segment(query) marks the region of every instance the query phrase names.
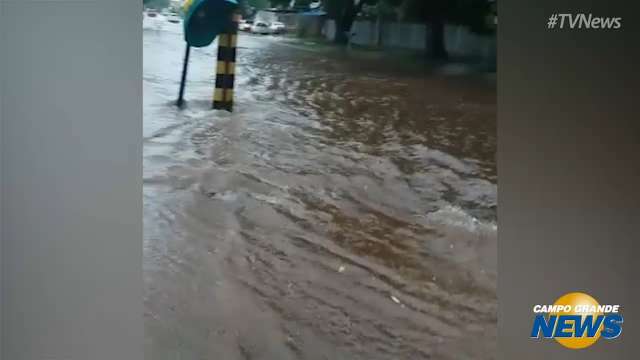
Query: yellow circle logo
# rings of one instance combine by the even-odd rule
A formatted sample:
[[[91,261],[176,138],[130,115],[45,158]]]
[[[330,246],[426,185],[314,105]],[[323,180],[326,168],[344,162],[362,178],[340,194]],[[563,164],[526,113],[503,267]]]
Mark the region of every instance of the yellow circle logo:
[[[552,339],[568,349],[583,349],[593,345],[600,339],[613,340],[621,336],[624,320],[620,304],[599,304],[597,300],[588,294],[580,292],[573,292],[563,295],[552,304],[535,304],[532,309],[534,314],[533,325],[530,335],[531,339]]]
[[[555,301],[554,305],[559,305],[560,310],[549,314],[558,316],[567,315],[577,315],[581,316],[583,320],[587,320],[587,316],[597,317],[603,313],[598,311],[599,304],[594,298],[587,294],[579,292],[573,292],[562,296]],[[586,333],[579,337],[575,336],[569,337],[555,337],[555,340],[562,345],[571,349],[579,349],[586,348],[594,344],[600,338],[602,327],[601,325],[594,336],[589,337]],[[581,311],[576,311],[581,309]]]

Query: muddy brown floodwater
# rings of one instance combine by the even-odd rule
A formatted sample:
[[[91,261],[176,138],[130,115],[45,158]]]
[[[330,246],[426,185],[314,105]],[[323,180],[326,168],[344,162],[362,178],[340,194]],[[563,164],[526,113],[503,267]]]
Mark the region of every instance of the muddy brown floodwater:
[[[238,54],[236,110],[232,113],[209,110],[214,74],[215,47],[193,49],[186,94],[187,108],[179,111],[172,104],[177,93],[184,45],[179,25],[167,23],[161,31],[148,26],[144,31],[144,254],[146,357],[153,360],[230,359],[493,359],[496,355],[497,302],[496,297],[496,90],[479,75],[451,76],[323,49],[283,38],[241,35]]]

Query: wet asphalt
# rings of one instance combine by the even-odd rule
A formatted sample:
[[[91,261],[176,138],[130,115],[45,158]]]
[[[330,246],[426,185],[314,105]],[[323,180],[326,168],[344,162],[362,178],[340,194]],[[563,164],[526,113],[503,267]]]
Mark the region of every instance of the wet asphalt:
[[[368,359],[492,359],[496,357],[497,302],[496,297],[497,258],[496,87],[479,74],[453,75],[414,65],[410,59],[391,60],[367,53],[345,52],[284,37],[241,34],[239,40],[234,113],[210,110],[215,72],[215,46],[192,50],[186,92],[187,106],[181,110],[175,107],[185,46],[179,24],[151,22],[144,22],[144,207],[145,350],[147,359]]]

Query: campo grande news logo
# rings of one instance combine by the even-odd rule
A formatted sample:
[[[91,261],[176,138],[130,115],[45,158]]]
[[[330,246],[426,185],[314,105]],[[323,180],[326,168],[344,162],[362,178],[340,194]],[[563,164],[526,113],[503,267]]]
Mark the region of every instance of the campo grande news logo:
[[[541,338],[554,339],[563,346],[572,349],[579,349],[586,348],[592,345],[601,337],[608,340],[618,338],[622,331],[623,317],[620,313],[621,305],[600,305],[594,298],[587,294],[579,292],[573,292],[564,295],[557,299],[553,305],[534,305],[533,310],[535,316],[530,337],[537,339]]]

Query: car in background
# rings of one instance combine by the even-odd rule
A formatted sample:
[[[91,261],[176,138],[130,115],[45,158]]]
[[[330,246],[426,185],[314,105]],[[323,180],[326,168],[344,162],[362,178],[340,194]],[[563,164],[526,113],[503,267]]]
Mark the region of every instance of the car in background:
[[[258,21],[260,22],[255,22],[253,26],[251,28],[251,32],[257,34],[271,34],[272,32],[271,27],[265,22]]]
[[[156,10],[152,9],[147,9],[143,22],[143,29],[154,30],[159,31],[163,30],[166,23],[166,17],[160,13]]]
[[[167,16],[167,21],[171,23],[180,23],[182,20],[181,16],[177,14],[173,13],[172,13]]]
[[[239,22],[238,29],[241,31],[251,31],[252,29],[253,21],[249,20],[242,20]]]
[[[286,31],[286,26],[284,23],[280,22],[272,22],[270,25],[271,32],[274,34],[278,34],[285,33]]]

